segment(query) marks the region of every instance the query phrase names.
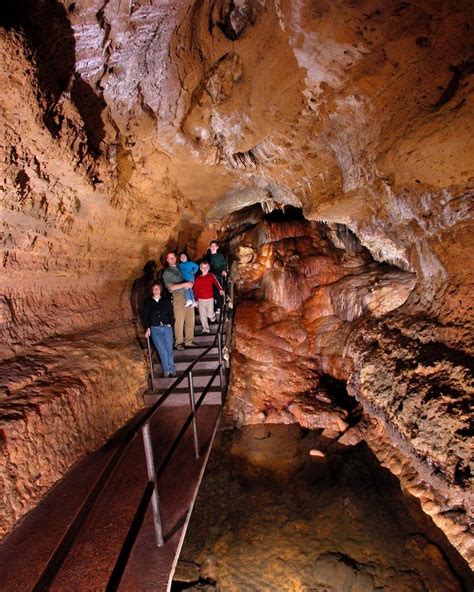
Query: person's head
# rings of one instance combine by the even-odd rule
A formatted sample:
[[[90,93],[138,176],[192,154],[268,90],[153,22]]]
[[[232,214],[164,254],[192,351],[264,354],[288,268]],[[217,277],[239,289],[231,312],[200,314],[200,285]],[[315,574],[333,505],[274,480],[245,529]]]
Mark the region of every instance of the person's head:
[[[177,263],[175,252],[171,251],[169,251],[166,256],[166,260],[169,266],[176,266],[176,261]]]
[[[202,275],[206,275],[209,271],[210,270],[210,266],[208,262],[207,261],[203,261],[200,265],[200,268]]]
[[[152,260],[148,260],[150,261],[147,261],[143,268],[143,273],[147,275],[153,273],[156,269],[157,266],[156,261]]]
[[[151,287],[152,295],[154,298],[158,298],[161,297],[161,286],[159,282],[153,282],[152,286]]]
[[[181,252],[179,255],[179,261],[183,263],[188,261],[188,257],[186,253],[185,252]]]
[[[212,254],[213,254],[217,253],[219,246],[220,245],[216,242],[218,241],[211,241],[209,244],[209,248]]]

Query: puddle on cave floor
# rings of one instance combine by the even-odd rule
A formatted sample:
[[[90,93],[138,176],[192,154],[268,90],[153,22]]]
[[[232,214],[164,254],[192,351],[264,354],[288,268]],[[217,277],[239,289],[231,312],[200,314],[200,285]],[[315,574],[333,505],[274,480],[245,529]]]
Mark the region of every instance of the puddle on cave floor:
[[[474,581],[467,565],[428,516],[422,512],[417,501],[403,494],[395,477],[381,467],[366,445],[334,451],[324,459],[310,456],[309,451],[318,446],[319,434],[301,430],[295,426],[247,426],[242,430],[218,434],[196,504],[176,572],[172,590],[207,591],[264,592],[268,591],[315,592],[448,592],[472,590]]]

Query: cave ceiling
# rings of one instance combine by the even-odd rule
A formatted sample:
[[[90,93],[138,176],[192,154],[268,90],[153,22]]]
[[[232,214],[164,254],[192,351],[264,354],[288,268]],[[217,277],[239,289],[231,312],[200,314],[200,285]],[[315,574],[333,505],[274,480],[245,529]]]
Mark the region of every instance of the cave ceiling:
[[[107,159],[98,180],[113,182],[117,201],[173,192],[195,217],[216,218],[256,202],[302,206],[308,218],[344,222],[356,228],[371,216],[388,217],[405,216],[423,201],[429,211],[450,200],[446,187],[453,193],[472,182],[473,126],[473,11],[471,2],[290,1],[183,1],[65,1],[37,3],[36,16],[43,42],[53,36],[63,48],[53,59],[61,63],[64,91],[49,96],[52,110],[61,111],[61,101],[70,94],[88,129],[89,148]],[[52,5],[57,5],[52,21],[40,22]],[[404,192],[411,194],[402,208],[396,198]]]
[[[472,200],[474,184],[474,5],[472,0],[333,0],[5,0],[0,11],[0,196],[3,275],[0,279],[2,390],[8,448],[3,451],[4,474],[21,474],[7,483],[11,501],[6,532],[86,449],[93,450],[139,407],[136,394],[143,391],[145,376],[130,318],[129,289],[147,259],[158,259],[166,248],[187,248],[199,257],[210,238],[224,238],[240,258],[241,288],[250,295],[259,281],[264,305],[253,302],[240,308],[241,362],[273,343],[285,353],[284,342],[302,334],[301,324],[309,326],[307,343],[298,345],[311,363],[318,357],[322,372],[347,382],[349,392],[365,404],[365,412],[386,422],[385,442],[393,431],[421,468],[415,479],[410,468],[400,478],[423,502],[471,564],[474,557],[466,526],[472,511],[472,460],[467,439],[472,378],[472,305],[473,281]],[[35,435],[43,429],[56,433],[54,404],[76,440],[51,459],[48,441]],[[392,449],[381,445],[382,423],[367,423],[367,440],[395,475],[401,471]],[[342,260],[344,248],[356,246],[365,257],[354,276],[351,255]],[[270,342],[249,341],[258,319]],[[30,450],[45,460],[42,479],[38,481]],[[319,275],[312,285],[302,275],[311,261]],[[338,262],[337,276],[325,285],[323,270]],[[268,245],[254,238],[270,228],[277,238]],[[283,210],[299,214],[297,220],[267,219]],[[255,398],[253,418],[263,413],[265,401]],[[425,484],[441,498],[425,497]],[[264,284],[268,269],[275,285]],[[284,418],[288,410],[274,407]]]

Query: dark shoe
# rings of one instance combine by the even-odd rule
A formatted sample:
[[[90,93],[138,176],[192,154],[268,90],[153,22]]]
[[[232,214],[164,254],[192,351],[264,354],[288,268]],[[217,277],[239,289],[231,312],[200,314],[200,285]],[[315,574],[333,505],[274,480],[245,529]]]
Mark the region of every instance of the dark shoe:
[[[177,377],[177,373],[178,372],[174,371],[169,373],[169,377]]]
[[[186,343],[185,346],[187,348],[193,347],[197,347],[197,344],[194,342],[189,342],[191,343]]]
[[[178,344],[175,346],[176,350],[180,351],[184,350],[184,345],[182,344]]]

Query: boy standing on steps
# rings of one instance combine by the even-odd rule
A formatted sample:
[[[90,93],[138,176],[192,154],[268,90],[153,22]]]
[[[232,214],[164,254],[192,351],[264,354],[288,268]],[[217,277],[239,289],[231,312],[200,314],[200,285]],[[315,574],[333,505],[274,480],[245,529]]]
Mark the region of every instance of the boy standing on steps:
[[[199,313],[203,329],[203,334],[210,334],[209,321],[214,322],[215,317],[213,291],[214,285],[218,290],[221,297],[224,293],[224,292],[220,284],[212,273],[209,273],[210,267],[209,262],[205,261],[200,264],[201,276],[196,277],[194,285],[194,294],[198,301]]]

